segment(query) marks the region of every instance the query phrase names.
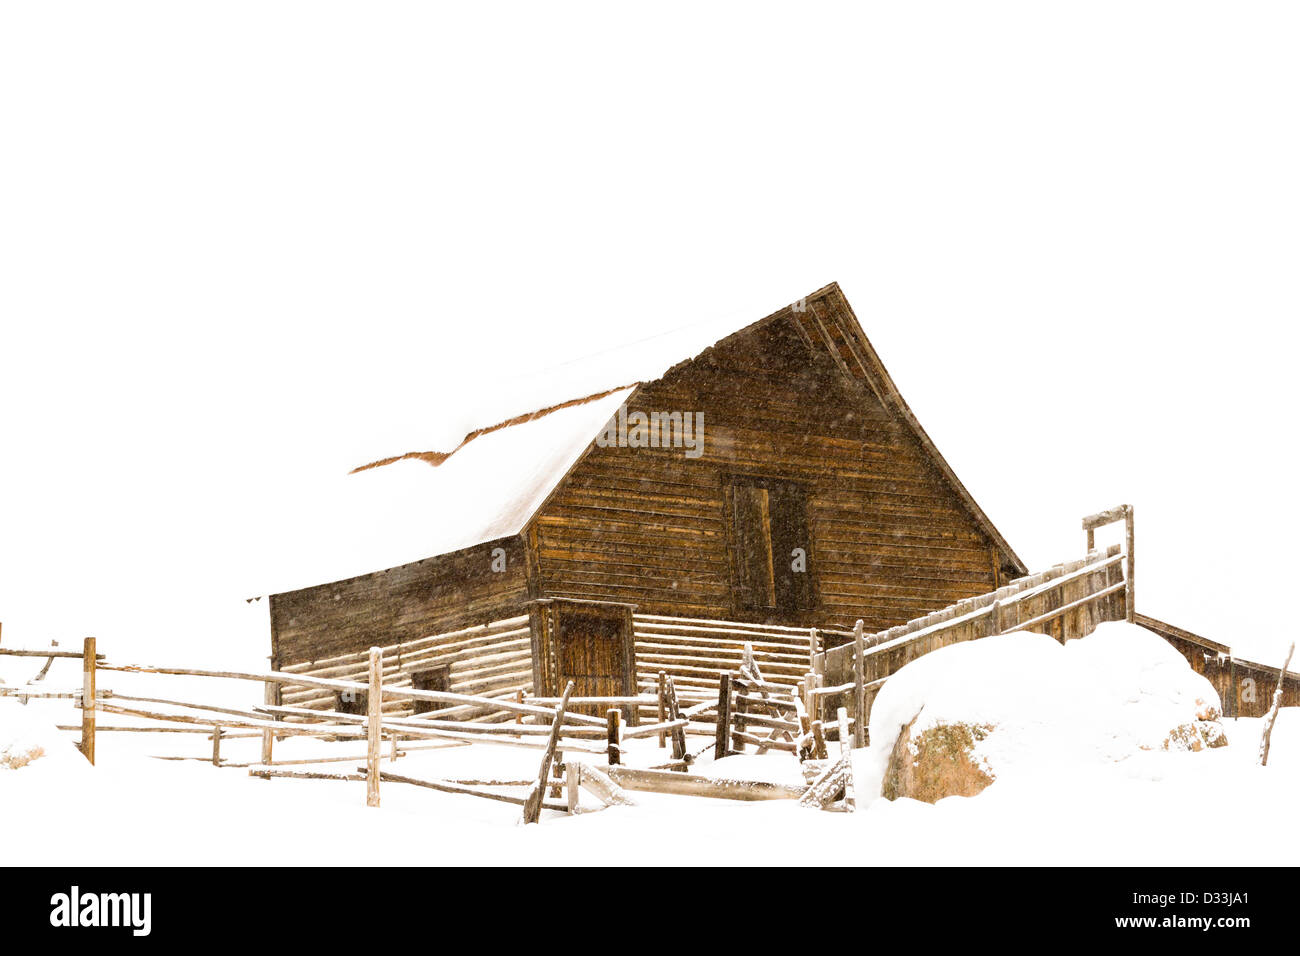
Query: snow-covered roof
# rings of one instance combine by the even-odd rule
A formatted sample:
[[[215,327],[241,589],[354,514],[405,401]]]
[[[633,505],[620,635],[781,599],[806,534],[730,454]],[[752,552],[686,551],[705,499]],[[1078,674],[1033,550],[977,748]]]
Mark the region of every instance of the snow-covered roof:
[[[578,397],[598,395],[619,387],[655,381],[676,366],[691,360],[722,340],[755,324],[755,315],[765,314],[759,311],[737,311],[638,338],[542,368],[504,383],[494,380],[493,387],[475,395],[473,403],[465,408],[441,408],[438,435],[450,440],[411,450],[424,451],[433,446],[447,452],[469,433],[572,401]],[[425,434],[424,441],[431,441],[432,432]]]
[[[282,532],[290,536],[295,559],[289,579],[274,582],[275,593],[343,579],[458,550],[519,533],[633,390],[630,386],[476,435],[435,467],[418,457],[398,458],[383,467],[365,468],[342,478],[325,490],[329,500],[321,503],[326,520],[313,508],[302,525]]]
[[[464,438],[447,448],[414,450],[366,463],[326,484],[319,501],[304,502],[295,516],[280,516],[286,525],[277,531],[288,557],[269,561],[274,570],[260,593],[277,593],[345,579],[482,544],[519,533],[639,383],[653,381],[731,335],[754,324],[753,312],[712,318],[573,359],[503,391],[491,390],[459,413]]]

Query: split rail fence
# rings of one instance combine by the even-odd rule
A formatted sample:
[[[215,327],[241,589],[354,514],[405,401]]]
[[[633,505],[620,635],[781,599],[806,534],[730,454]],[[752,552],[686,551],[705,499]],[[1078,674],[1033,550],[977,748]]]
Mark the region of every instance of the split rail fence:
[[[575,811],[580,787],[596,794],[605,805],[627,801],[623,789],[646,789],[743,799],[790,798],[780,787],[730,786],[688,773],[694,760],[711,746],[716,759],[753,748],[792,752],[821,775],[808,781],[818,807],[852,809],[852,783],[848,747],[866,745],[871,703],[887,678],[910,661],[948,644],[1033,628],[1063,641],[1088,634],[1103,620],[1133,619],[1133,509],[1127,505],[1083,519],[1089,555],[889,629],[867,635],[860,620],[853,630],[803,628],[635,614],[632,625],[638,693],[624,696],[574,697],[571,682],[560,698],[529,697],[533,677],[529,618],[519,616],[393,645],[263,672],[111,664],[88,637],[81,652],[55,648],[27,650],[0,647],[0,655],[45,658],[41,672],[24,686],[0,686],[0,696],[71,699],[81,711],[80,727],[82,751],[93,764],[97,733],[202,733],[211,739],[213,765],[247,767],[257,776],[366,781],[368,803],[378,806],[380,782],[398,782],[518,804],[532,823],[543,808]],[[475,742],[541,750],[537,780],[420,780],[381,769],[385,742],[390,763],[411,750],[456,746]],[[263,702],[244,708],[121,693],[98,686],[99,675],[113,672],[239,680],[263,685]],[[274,760],[274,742],[293,735],[366,742],[365,754]],[[626,741],[653,736],[672,757],[651,768],[625,767]],[[57,690],[43,684],[52,662],[62,657],[82,660],[82,686]],[[239,737],[261,738],[261,761],[237,764],[222,759],[221,742]],[[1127,549],[1092,550],[1095,529],[1116,521],[1125,521]],[[354,762],[356,768],[333,774],[311,764]],[[99,714],[135,719],[135,724],[96,725]],[[695,753],[688,751],[687,734],[703,735],[710,743]],[[842,756],[829,760],[826,738],[838,739]],[[604,718],[571,711],[578,706],[605,708]],[[438,673],[441,686],[427,686],[429,673]]]
[[[46,659],[40,673],[25,685],[0,685],[0,695],[20,699],[70,699],[81,712],[81,725],[63,725],[60,729],[80,729],[80,750],[94,764],[97,737],[104,733],[202,733],[212,741],[211,761],[215,766],[248,767],[254,776],[366,781],[367,803],[377,807],[380,781],[387,780],[522,805],[528,822],[535,822],[540,809],[575,811],[577,782],[569,788],[568,802],[555,801],[566,781],[547,777],[554,771],[562,778],[570,755],[596,763],[600,757],[619,765],[627,737],[661,737],[672,745],[674,758],[662,767],[682,771],[688,767],[684,729],[691,718],[706,708],[682,708],[674,696],[672,679],[667,677],[660,697],[572,698],[572,682],[559,700],[522,700],[413,688],[397,666],[386,666],[384,650],[372,647],[363,679],[311,676],[281,671],[249,672],[111,663],[98,651],[95,638],[85,638],[83,650],[0,648],[0,655]],[[476,742],[541,750],[543,759],[538,781],[486,780],[417,780],[381,768],[411,750],[456,746]],[[262,684],[264,702],[244,709],[196,701],[116,692],[100,685],[103,676],[114,673],[209,678]],[[365,753],[282,760],[274,759],[274,742],[292,735],[365,742]],[[313,708],[275,703],[286,686],[325,694],[326,701],[343,697],[364,702],[364,714],[323,707],[317,698]],[[59,689],[43,684],[54,659],[73,658],[82,661],[82,687]],[[242,764],[222,760],[222,741],[249,737],[261,738],[261,760]],[[620,719],[622,705],[654,706],[674,715],[672,719],[623,730]],[[583,785],[608,802],[618,800],[618,790],[601,771],[588,767]],[[568,709],[579,704],[609,705],[607,718],[591,717]],[[360,764],[353,770],[333,773],[310,766],[333,761]],[[434,708],[420,714],[395,714],[393,704],[409,707],[413,701]],[[103,715],[132,719],[133,723],[100,724]],[[448,713],[459,714],[462,719],[446,719]],[[511,793],[527,785],[528,793]],[[207,759],[193,756],[162,759]]]

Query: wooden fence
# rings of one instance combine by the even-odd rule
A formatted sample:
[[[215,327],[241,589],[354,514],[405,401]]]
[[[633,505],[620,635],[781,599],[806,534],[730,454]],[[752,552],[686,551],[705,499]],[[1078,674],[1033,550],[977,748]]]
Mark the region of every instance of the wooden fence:
[[[27,685],[0,687],[3,696],[70,699],[82,712],[80,728],[82,753],[94,764],[97,735],[107,732],[207,734],[212,742],[211,764],[220,767],[246,767],[254,777],[365,782],[366,805],[379,807],[381,782],[398,783],[519,805],[526,823],[537,823],[542,809],[575,813],[580,788],[594,794],[604,806],[630,802],[621,791],[627,789],[744,800],[801,798],[806,788],[748,782],[720,781],[687,773],[693,757],[686,749],[686,728],[716,707],[715,703],[678,701],[671,676],[662,673],[658,696],[575,698],[571,680],[560,698],[520,700],[518,694],[495,697],[414,688],[401,663],[428,658],[408,656],[408,644],[386,664],[386,651],[376,647],[366,652],[363,680],[280,671],[244,672],[110,663],[97,652],[95,638],[87,638],[83,651],[0,649],[0,655],[46,658],[46,667]],[[462,745],[468,742],[540,749],[542,759],[535,779],[418,779],[383,768],[411,750]],[[265,703],[243,709],[199,702],[119,693],[97,685],[98,676],[113,673],[216,678],[261,683]],[[365,753],[273,760],[274,741],[290,735],[365,742]],[[365,702],[364,713],[340,712],[313,698],[314,708],[275,702],[287,687],[329,695],[348,694]],[[662,748],[671,741],[672,759],[648,768],[624,768],[625,740],[658,737]],[[48,689],[41,682],[56,658],[79,658],[84,666],[82,688]],[[234,764],[222,758],[221,743],[234,737],[261,737],[261,760]],[[621,720],[624,706],[656,708],[666,719],[627,730]],[[407,708],[416,701],[437,707],[420,714],[393,713],[394,702]],[[574,712],[571,707],[582,704],[608,707],[604,719]],[[134,724],[96,725],[99,714],[134,718]],[[440,642],[441,650],[482,636],[457,632],[455,639]],[[354,769],[332,772],[320,764],[352,762]],[[493,636],[508,635],[512,622],[497,622]],[[452,710],[477,719],[443,719]],[[609,767],[596,767],[603,756]]]
[[[721,676],[737,669],[748,646],[761,667],[766,680],[792,691],[810,669],[814,658],[825,651],[851,640],[851,632],[830,628],[804,628],[707,619],[682,618],[644,614],[633,614],[635,660],[640,686],[648,690],[655,688],[657,672],[665,671],[674,677],[680,694],[706,700],[717,696]]]
[[[1219,695],[1226,717],[1262,717],[1269,710],[1279,677],[1279,668],[1236,656],[1230,647],[1147,615],[1137,614],[1134,622],[1163,637],[1188,660],[1190,666],[1209,680]],[[1282,706],[1300,706],[1300,674],[1287,670],[1283,680]]]
[[[748,644],[768,680],[793,688],[811,668],[814,656],[851,639],[850,632],[828,628],[806,628],[642,614],[633,615],[633,647],[640,703],[629,715],[634,723],[658,717],[659,672],[671,673],[680,699],[696,702],[715,699],[720,675],[736,668]],[[529,617],[520,616],[384,647],[384,686],[410,688],[418,677],[442,670],[443,689],[469,695],[522,697],[533,694]],[[367,652],[356,652],[283,667],[285,673],[314,677],[357,681],[366,679]],[[279,704],[315,711],[337,710],[340,703],[335,690],[312,684],[286,684],[279,689]],[[385,716],[407,716],[413,712],[412,700],[387,698],[382,706]],[[437,713],[441,717],[483,717],[482,711],[452,706]]]
[[[467,695],[496,697],[530,693],[533,688],[529,619],[526,614],[481,625],[396,644],[384,648],[384,687],[412,687],[418,675],[431,677],[444,690]],[[367,650],[283,667],[284,673],[356,681],[365,680],[368,666]],[[336,690],[317,685],[288,683],[280,688],[281,704],[321,711],[337,709]],[[393,697],[384,700],[383,713],[395,716],[410,715],[414,709],[414,699]],[[483,716],[471,708],[453,707],[440,709],[442,717]],[[503,711],[497,719],[509,718]]]
[[[1039,631],[1062,642],[1090,634],[1100,622],[1126,618],[1124,565],[1127,559],[1117,544],[1102,552],[1091,552],[1086,558],[1058,565],[1047,571],[1022,578],[993,592],[970,598],[888,630],[862,636],[860,654],[851,642],[817,656],[805,693],[809,698],[809,711],[819,716],[832,707],[846,706],[860,740],[865,742],[865,730],[871,704],[886,678],[911,661],[947,645],[1015,631]],[[860,707],[864,720],[856,719]]]

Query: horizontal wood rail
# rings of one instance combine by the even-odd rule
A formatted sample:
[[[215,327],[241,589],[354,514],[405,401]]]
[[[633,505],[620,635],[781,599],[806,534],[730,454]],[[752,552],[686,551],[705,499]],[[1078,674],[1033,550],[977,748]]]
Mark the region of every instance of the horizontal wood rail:
[[[370,685],[365,682],[316,677],[304,674],[275,671],[251,672],[137,665],[103,664],[98,669],[105,671],[207,677],[250,681],[260,683],[297,684],[336,691],[365,692]],[[554,708],[530,704],[522,704],[503,698],[492,698],[438,691],[418,690],[406,687],[393,687],[385,684],[381,690],[385,699],[405,699],[454,704],[550,718],[554,716]],[[576,713],[566,715],[572,722],[604,727],[604,721]]]
[[[1069,612],[1095,602],[1105,597],[1126,589],[1126,582],[1119,582],[1083,598],[1078,599],[1052,611],[1043,614],[1008,629],[1002,633],[1009,633],[1026,630],[1055,619]]]
[[[19,649],[0,646],[0,656],[28,657],[83,660],[83,652],[66,650]],[[96,654],[96,658],[101,660],[105,658],[105,654]]]
[[[899,626],[864,637],[858,645],[848,644],[826,650],[814,658],[812,671],[802,683],[801,692],[809,714],[819,716],[839,698],[849,704],[854,716],[862,712],[863,720],[855,726],[855,734],[862,735],[872,702],[888,677],[910,661],[948,644],[1001,634],[1040,629],[1062,641],[1090,633],[1098,622],[1123,618],[1132,595],[1131,551],[1123,551],[1117,543],[1101,553],[1091,551],[1086,558],[1058,565],[1048,571],[1022,578],[997,590],[965,600]],[[1091,517],[1100,523],[1132,517],[1132,508],[1126,506]],[[1120,611],[1115,599],[1123,591],[1126,610]]]
[[[781,800],[798,800],[805,794],[807,788],[767,782],[722,779],[670,771],[639,769],[613,765],[602,769],[613,781],[626,790],[748,801]]]
[[[966,623],[992,614],[996,611],[1005,612],[1007,608],[1055,590],[1095,573],[1117,565],[1124,560],[1124,556],[1117,554],[1063,575],[1047,582],[1003,599],[998,599],[956,618],[936,623],[898,636],[883,643],[873,643],[888,637],[890,631],[882,632],[868,640],[865,654],[869,657],[892,649],[902,643],[920,639],[950,628],[960,623]],[[1075,603],[1068,607],[1062,607],[1035,618],[1034,623],[1041,623],[1059,616],[1079,605]],[[1025,623],[998,632],[1003,633],[1024,629]],[[1092,594],[1084,603],[1096,599],[1101,594]],[[1108,594],[1119,589],[1107,589]]]

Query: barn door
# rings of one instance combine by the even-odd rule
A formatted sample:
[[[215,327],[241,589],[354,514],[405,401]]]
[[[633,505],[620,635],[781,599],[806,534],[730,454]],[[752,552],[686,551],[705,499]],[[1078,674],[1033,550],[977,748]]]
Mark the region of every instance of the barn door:
[[[600,608],[566,607],[560,610],[557,647],[559,687],[563,687],[569,679],[574,682],[573,697],[600,697],[625,696],[632,692],[630,633],[625,612]],[[603,715],[607,707],[587,705],[572,708],[578,712],[593,715]]]

